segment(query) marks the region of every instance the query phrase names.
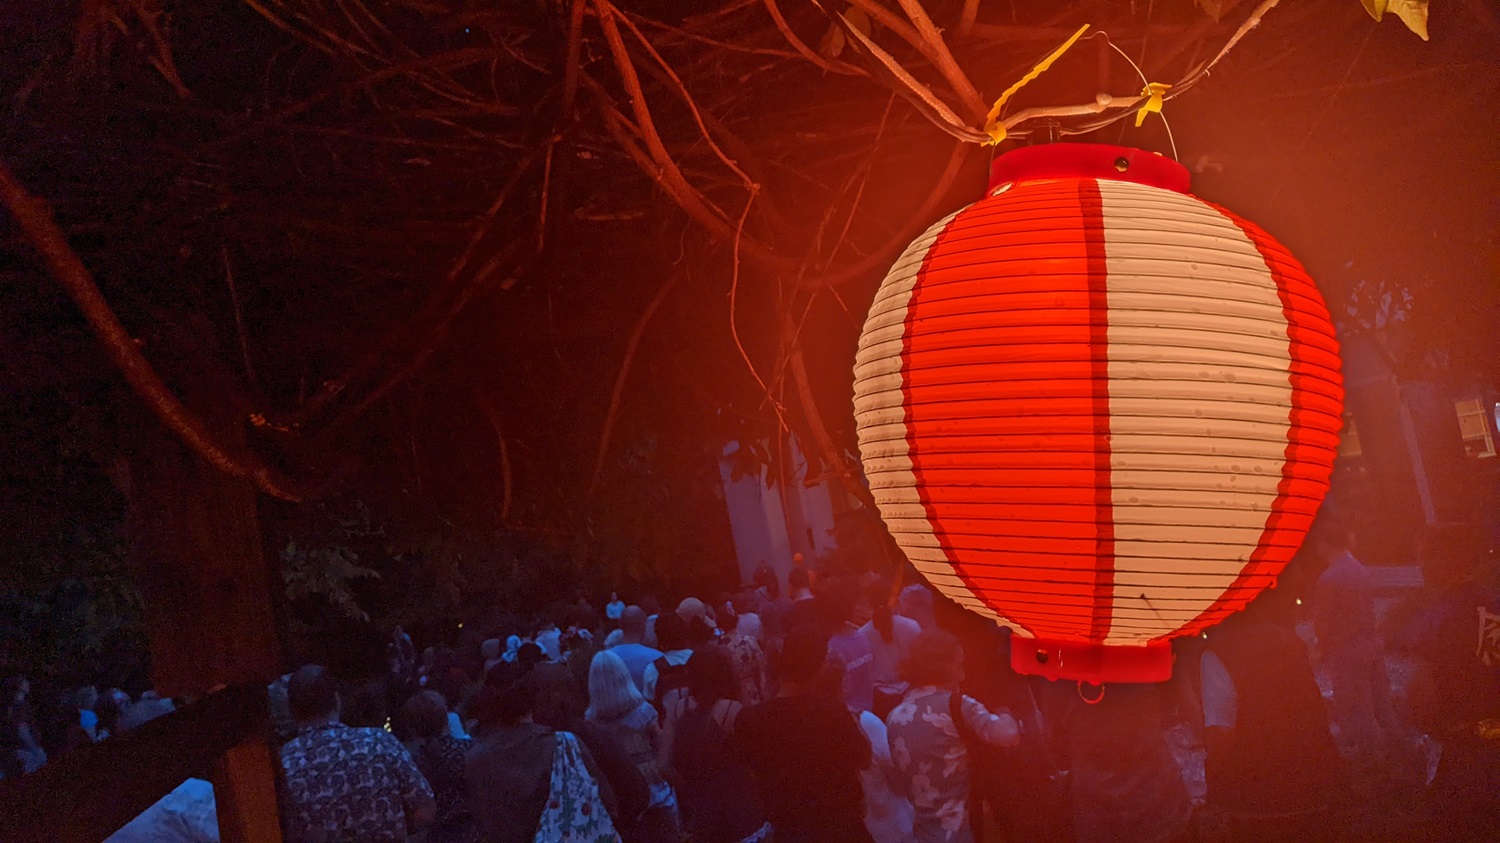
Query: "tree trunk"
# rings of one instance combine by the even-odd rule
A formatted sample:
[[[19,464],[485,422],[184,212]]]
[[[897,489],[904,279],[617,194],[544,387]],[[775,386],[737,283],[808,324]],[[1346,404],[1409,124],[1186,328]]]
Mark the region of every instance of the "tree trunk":
[[[131,456],[129,529],[132,565],[142,596],[156,689],[163,695],[199,695],[218,685],[266,681],[279,674],[282,661],[271,596],[270,569],[262,546],[255,487],[248,479],[232,477],[205,463],[153,419],[141,417],[136,449]],[[244,430],[222,409],[216,417],[205,414],[205,422],[235,446],[243,446]]]

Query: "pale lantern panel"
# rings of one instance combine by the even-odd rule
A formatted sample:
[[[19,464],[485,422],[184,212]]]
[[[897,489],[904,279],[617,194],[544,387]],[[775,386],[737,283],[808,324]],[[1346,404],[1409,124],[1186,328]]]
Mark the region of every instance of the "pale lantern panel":
[[[892,268],[871,306],[856,358],[855,411],[863,463],[876,503],[894,537],[929,583],[954,600],[1029,636],[1135,646],[1189,632],[1222,618],[1271,583],[1308,528],[1326,488],[1342,410],[1336,343],[1321,298],[1296,262],[1259,229],[1185,193],[1109,179],[1023,180],[937,223],[909,247]]]

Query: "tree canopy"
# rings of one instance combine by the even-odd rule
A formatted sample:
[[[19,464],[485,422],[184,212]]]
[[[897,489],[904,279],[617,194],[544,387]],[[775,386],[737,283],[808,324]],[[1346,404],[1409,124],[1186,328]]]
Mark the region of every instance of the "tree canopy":
[[[7,494],[44,517],[7,524],[10,549],[35,546],[92,499],[35,467],[74,458],[121,485],[117,461],[145,417],[136,378],[127,389],[115,369],[136,355],[190,421],[199,407],[227,407],[251,429],[247,448],[221,455],[272,495],[304,501],[271,519],[289,534],[325,532],[365,507],[393,533],[377,552],[418,557],[442,588],[515,563],[494,558],[496,533],[526,533],[624,577],[661,580],[732,555],[719,490],[722,447],[739,440],[784,477],[785,431],[794,431],[822,475],[861,495],[849,408],[851,358],[865,308],[888,262],[921,228],[977,196],[992,152],[1057,136],[1126,143],[1175,155],[1194,171],[1198,192],[1258,220],[1296,250],[1352,325],[1368,323],[1373,284],[1411,291],[1404,346],[1418,368],[1436,346],[1468,378],[1494,383],[1496,110],[1480,106],[1500,94],[1493,49],[1500,20],[1483,0],[1452,5],[1428,22],[1426,2],[1362,1],[1370,16],[1393,15],[1407,26],[1373,25],[1354,1],[1151,0],[1032,3],[961,0],[530,0],[492,4],[454,0],[86,0],[63,4],[13,3],[1,71],[3,153],[18,188],[42,198],[119,332],[84,323],[43,243],[14,225],[0,230],[1,332],[9,425],[34,428],[8,462]],[[1090,31],[991,116],[990,103],[1086,24]]]

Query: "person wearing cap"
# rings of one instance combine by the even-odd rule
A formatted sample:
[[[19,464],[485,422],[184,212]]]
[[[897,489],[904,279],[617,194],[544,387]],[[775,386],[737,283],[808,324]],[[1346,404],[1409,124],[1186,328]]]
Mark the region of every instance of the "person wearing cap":
[[[715,619],[705,603],[696,597],[689,597],[680,602],[676,610],[677,615],[686,623],[690,625],[696,618],[711,629],[716,629]]]

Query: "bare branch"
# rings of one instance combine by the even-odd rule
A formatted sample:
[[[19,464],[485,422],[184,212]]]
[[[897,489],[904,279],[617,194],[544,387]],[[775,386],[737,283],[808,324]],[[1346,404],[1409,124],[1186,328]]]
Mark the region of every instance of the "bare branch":
[[[610,403],[605,418],[587,493],[591,498],[598,487],[603,471],[626,380],[647,325],[663,303],[681,275],[677,272],[672,272],[653,297],[637,321],[628,340],[622,362],[612,390]]]
[[[674,188],[673,192],[689,213],[701,220],[715,220],[713,228],[725,230],[728,226],[724,213],[709,202],[689,184],[663,143],[646,102],[645,94],[616,23],[617,12],[608,0],[594,0],[606,41],[626,89],[635,120],[647,150],[659,169],[660,179]]]
[[[92,275],[67,240],[44,202],[28,193],[4,163],[0,161],[0,197],[34,248],[38,251],[54,278],[58,281],[79,306],[113,362],[155,415],[194,452],[223,473],[252,480],[265,493],[295,503],[305,496],[290,479],[251,452],[230,448],[220,443],[203,422],[173,394],[138,349],[135,339],[129,335],[93,280]]]
[[[968,77],[958,65],[942,36],[919,0],[899,0],[902,7],[912,21],[926,46],[924,53],[933,59],[939,71],[958,96],[971,121],[981,120],[988,110]]]
[[[863,75],[861,70],[845,63],[829,61],[807,46],[791,29],[781,12],[775,0],[763,0],[765,7],[782,35],[796,52],[826,71],[850,75]]]
[[[976,21],[980,0],[964,0],[958,29],[960,34],[966,36],[970,34]]]

